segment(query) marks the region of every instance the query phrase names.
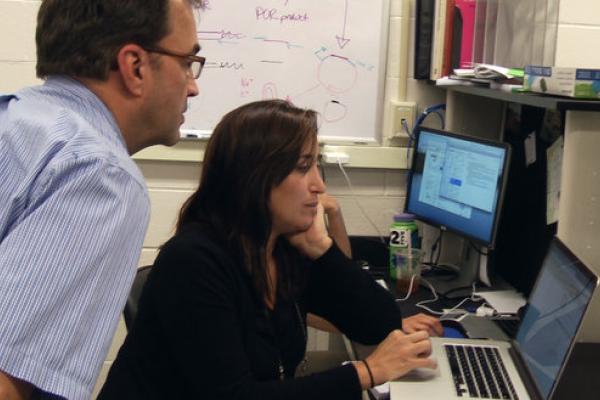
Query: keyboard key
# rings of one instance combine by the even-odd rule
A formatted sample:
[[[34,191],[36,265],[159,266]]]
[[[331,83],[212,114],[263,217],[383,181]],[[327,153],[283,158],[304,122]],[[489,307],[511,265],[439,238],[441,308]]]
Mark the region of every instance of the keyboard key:
[[[464,345],[452,345],[448,344],[444,346],[450,366],[457,395],[460,397],[467,395],[474,398],[490,399],[507,399],[518,400],[514,387],[510,380],[497,348],[490,346]]]

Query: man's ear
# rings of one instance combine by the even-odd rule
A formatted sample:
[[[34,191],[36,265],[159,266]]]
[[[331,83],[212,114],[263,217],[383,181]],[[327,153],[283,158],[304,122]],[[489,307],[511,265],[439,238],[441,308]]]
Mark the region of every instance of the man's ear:
[[[117,54],[117,60],[118,70],[121,76],[125,88],[134,96],[140,96],[143,94],[144,86],[144,80],[147,80],[151,68],[150,61],[150,57],[148,53],[138,45],[134,44],[127,44],[121,48]]]

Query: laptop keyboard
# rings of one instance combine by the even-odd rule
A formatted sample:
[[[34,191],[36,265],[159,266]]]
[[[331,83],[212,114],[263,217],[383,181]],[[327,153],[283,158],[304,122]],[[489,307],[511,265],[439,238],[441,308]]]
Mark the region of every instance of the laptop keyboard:
[[[486,346],[455,344],[445,344],[444,346],[450,365],[454,381],[456,392],[459,397],[467,397],[489,399],[510,399],[519,400],[508,375],[497,348],[493,346]]]

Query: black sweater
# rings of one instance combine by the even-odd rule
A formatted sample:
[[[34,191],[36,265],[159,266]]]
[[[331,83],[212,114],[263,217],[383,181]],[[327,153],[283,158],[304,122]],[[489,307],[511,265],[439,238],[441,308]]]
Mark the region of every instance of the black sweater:
[[[228,249],[214,239],[214,235],[200,229],[187,229],[173,238],[164,246],[156,260],[140,299],[138,315],[111,369],[98,399],[229,399],[233,400],[306,399],[361,399],[361,390],[355,369],[351,364],[305,377],[293,378],[294,370],[304,356],[306,312],[312,312],[332,322],[351,339],[366,344],[378,344],[391,330],[401,328],[401,315],[391,295],[374,282],[372,278],[343,255],[335,245],[316,261],[308,263],[306,282],[298,299],[299,316],[293,301],[286,301],[278,297],[275,309],[270,312],[255,294],[249,277],[228,253]],[[279,360],[284,365],[286,380],[280,380]]]

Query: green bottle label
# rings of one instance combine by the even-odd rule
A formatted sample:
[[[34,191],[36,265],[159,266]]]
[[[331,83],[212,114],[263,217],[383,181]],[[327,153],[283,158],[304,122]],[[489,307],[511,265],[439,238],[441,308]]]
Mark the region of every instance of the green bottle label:
[[[406,227],[393,227],[390,231],[390,246],[401,247],[412,247],[412,243],[410,243],[411,239],[411,235],[412,231]]]

